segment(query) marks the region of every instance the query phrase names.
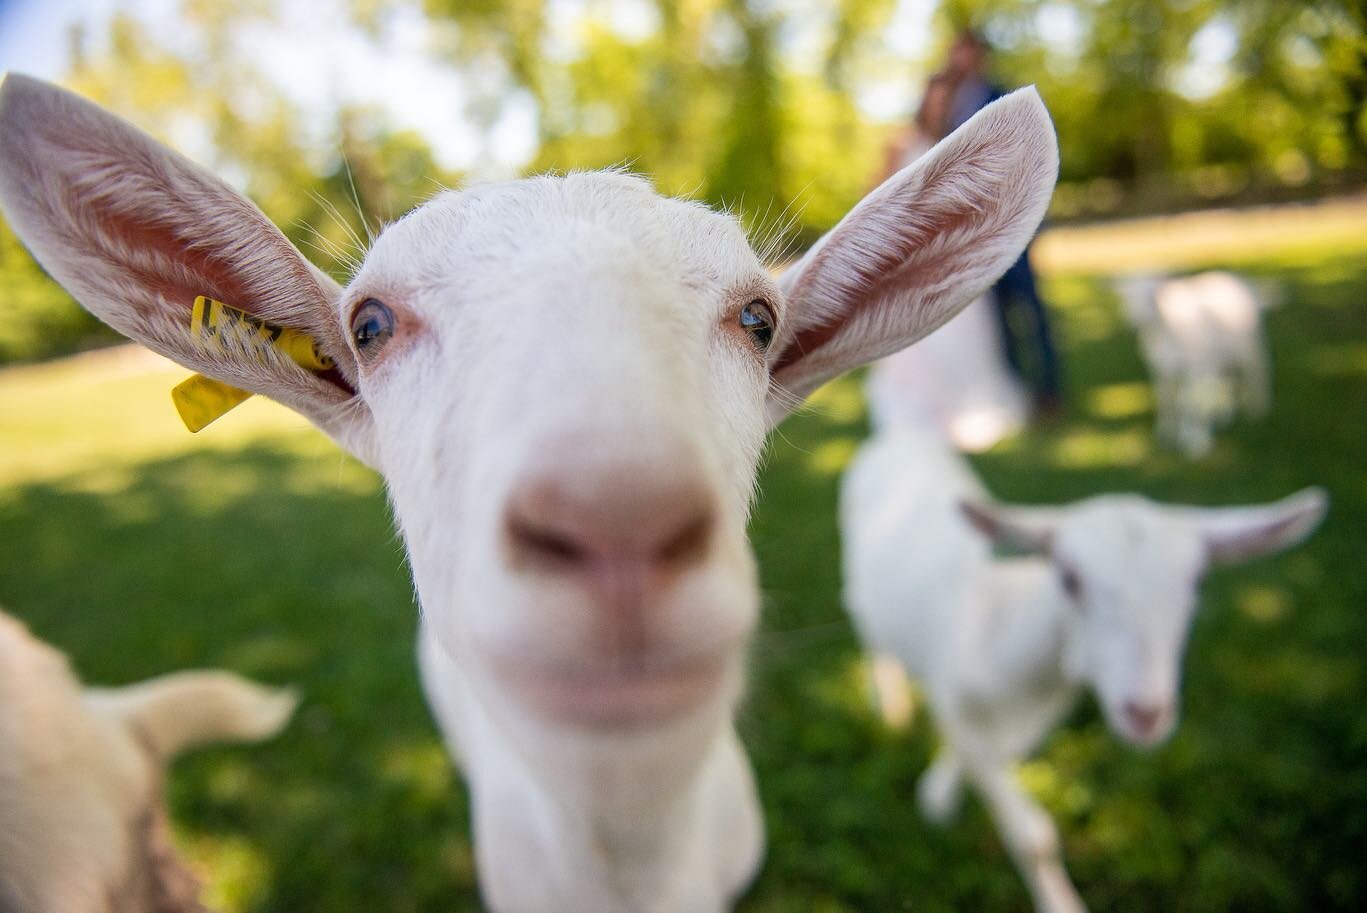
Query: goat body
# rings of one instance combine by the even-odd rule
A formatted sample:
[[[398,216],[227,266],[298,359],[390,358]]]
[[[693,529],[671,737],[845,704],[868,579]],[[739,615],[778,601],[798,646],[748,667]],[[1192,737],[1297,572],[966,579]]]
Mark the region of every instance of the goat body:
[[[1232,418],[1238,404],[1254,418],[1265,414],[1270,404],[1269,370],[1262,328],[1263,296],[1248,281],[1228,272],[1213,271],[1182,278],[1127,277],[1116,283],[1128,317],[1138,333],[1142,353],[1153,379],[1158,437],[1195,458],[1207,453],[1213,444],[1214,429]]]
[[[178,753],[198,745],[221,741],[255,741],[275,734],[291,716],[296,700],[289,691],[271,691],[224,672],[181,672],[123,688],[97,689],[82,687],[62,654],[34,638],[21,624],[0,611],[0,913],[205,913],[197,900],[198,882],[173,849],[161,788],[165,765]]]
[[[988,449],[1006,437],[1019,431],[1029,419],[1030,408],[1025,391],[1004,358],[1000,327],[991,310],[997,306],[988,295],[976,300],[939,330],[917,344],[882,360],[867,389],[872,422],[886,426],[905,423],[933,425],[961,451],[978,452]],[[892,388],[885,396],[880,385]]]
[[[1151,747],[1167,737],[1176,723],[1180,667],[1201,574],[1210,563],[1240,561],[1288,547],[1311,533],[1325,512],[1324,494],[1315,488],[1268,506],[1211,509],[1161,505],[1133,495],[1105,495],[1060,508],[1006,508],[985,505],[984,489],[968,465],[931,427],[901,422],[878,430],[857,454],[842,480],[840,512],[846,604],[872,661],[874,695],[888,723],[907,718],[906,673],[920,681],[942,737],[942,750],[918,786],[922,812],[937,822],[950,817],[965,778],[977,789],[1043,913],[1073,913],[1084,908],[1063,867],[1057,832],[1048,815],[1014,782],[1013,767],[1036,749],[1087,687],[1095,693],[1110,728],[1132,743]],[[991,539],[1025,552],[1020,558],[993,558]],[[876,371],[870,384],[887,396],[896,388],[882,385]]]

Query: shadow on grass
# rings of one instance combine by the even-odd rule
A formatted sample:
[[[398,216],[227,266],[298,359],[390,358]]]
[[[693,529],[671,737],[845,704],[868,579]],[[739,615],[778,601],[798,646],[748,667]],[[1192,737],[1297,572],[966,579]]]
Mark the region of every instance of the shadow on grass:
[[[172,807],[192,857],[213,875],[210,899],[233,911],[476,910],[464,800],[422,701],[412,655],[417,615],[401,547],[393,534],[377,481],[357,469],[260,444],[232,454],[202,453],[130,467],[109,486],[84,477],[0,493],[0,528],[6,531],[6,558],[0,565],[0,602],[26,620],[39,635],[70,653],[84,679],[117,684],[188,666],[224,666],[267,682],[296,684],[305,697],[299,714],[279,740],[261,746],[206,751],[177,765],[171,788]]]

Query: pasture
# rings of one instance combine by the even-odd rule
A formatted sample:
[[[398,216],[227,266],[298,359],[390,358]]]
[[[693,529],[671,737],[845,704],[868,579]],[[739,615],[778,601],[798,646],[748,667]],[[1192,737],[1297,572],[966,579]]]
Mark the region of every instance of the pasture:
[[[181,840],[210,883],[207,901],[231,913],[477,910],[464,797],[423,704],[411,654],[418,611],[378,479],[279,407],[256,399],[194,438],[179,427],[167,392],[186,372],[143,353],[122,348],[0,372],[0,603],[72,657],[88,682],[119,683],[186,666],[224,666],[268,682],[298,684],[305,702],[283,738],[256,748],[209,750],[177,766],[168,789]],[[1267,315],[1275,381],[1272,416],[1224,430],[1211,456],[1194,464],[1153,445],[1151,402],[1135,343],[1106,284],[1088,273],[1055,271],[1044,286],[1063,342],[1068,402],[1063,420],[1009,441],[975,461],[999,498],[1049,503],[1122,488],[1169,500],[1213,504],[1275,499],[1311,483],[1327,486],[1333,504],[1319,535],[1291,554],[1211,575],[1189,649],[1181,729],[1171,742],[1148,755],[1120,746],[1087,701],[1022,775],[1059,821],[1071,874],[1097,911],[1358,910],[1367,898],[1367,664],[1367,471],[1367,261],[1361,250],[1286,246],[1238,267],[1282,284],[1286,304]],[[744,913],[1027,911],[1029,899],[978,804],[970,801],[956,826],[941,831],[919,820],[913,786],[935,746],[923,717],[908,732],[886,732],[868,706],[858,652],[840,605],[834,505],[837,477],[866,429],[857,378],[827,388],[771,442],[752,525],[767,601],[740,726],[758,772],[771,840],[764,874],[740,907]]]

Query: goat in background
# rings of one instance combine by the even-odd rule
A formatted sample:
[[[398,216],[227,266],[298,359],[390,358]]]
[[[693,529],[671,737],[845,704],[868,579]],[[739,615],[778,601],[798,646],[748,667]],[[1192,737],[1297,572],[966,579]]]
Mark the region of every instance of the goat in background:
[[[1142,275],[1123,277],[1114,283],[1129,321],[1136,330],[1154,388],[1157,438],[1193,458],[1205,455],[1213,445],[1215,429],[1231,420],[1239,407],[1252,418],[1265,415],[1270,406],[1270,377],[1261,314],[1269,305],[1270,294],[1244,279],[1226,271],[1212,271],[1181,278],[1164,278]]]
[[[1042,913],[1075,913],[1085,909],[1062,864],[1057,830],[1045,811],[1016,784],[1013,768],[1038,747],[1087,688],[1094,693],[1110,729],[1131,744],[1150,747],[1166,739],[1176,726],[1181,663],[1202,577],[1213,566],[1242,562],[1288,548],[1308,537],[1326,513],[1326,494],[1313,488],[1268,505],[1212,508],[1160,504],[1135,494],[1108,494],[1053,508],[993,505],[966,460],[932,426],[906,422],[876,427],[843,476],[840,495],[845,601],[870,660],[875,697],[886,720],[895,725],[908,719],[907,672],[920,682],[942,738],[942,749],[918,785],[919,806],[932,821],[950,818],[965,780],[978,791]],[[877,398],[897,395],[896,386],[878,377],[880,364],[868,383],[874,417],[902,414]],[[993,543],[1016,550],[1018,557],[993,558]]]
[[[292,714],[297,700],[291,691],[264,688],[230,673],[205,671],[175,673],[120,688],[84,688],[61,653],[34,638],[22,624],[0,611],[0,913],[206,913],[198,901],[199,882],[175,851],[161,788],[168,762],[185,751],[209,743],[257,741],[277,734]]]

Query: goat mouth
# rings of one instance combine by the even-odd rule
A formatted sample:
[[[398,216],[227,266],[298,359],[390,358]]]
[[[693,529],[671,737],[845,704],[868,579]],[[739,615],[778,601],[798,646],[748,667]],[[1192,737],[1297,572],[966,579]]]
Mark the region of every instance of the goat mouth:
[[[519,696],[537,714],[568,725],[593,729],[632,729],[665,723],[700,707],[721,690],[727,665],[724,657],[711,657],[660,663],[629,660],[597,664],[508,663],[500,670]]]

